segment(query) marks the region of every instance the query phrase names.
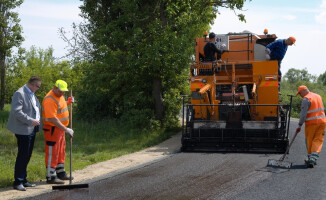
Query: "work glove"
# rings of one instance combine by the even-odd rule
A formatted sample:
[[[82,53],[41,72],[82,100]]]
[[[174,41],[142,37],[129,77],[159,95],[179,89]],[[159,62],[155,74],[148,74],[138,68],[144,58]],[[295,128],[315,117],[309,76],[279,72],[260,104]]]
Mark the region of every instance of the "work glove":
[[[266,48],[265,52],[268,54],[272,53],[270,52],[272,51],[268,48]]]
[[[74,103],[74,97],[72,96],[70,97],[68,97],[68,101],[67,104],[70,105],[72,103]]]
[[[296,129],[296,133],[299,133],[301,131],[301,127],[299,127]]]
[[[266,60],[270,60],[270,55],[269,54],[265,54],[266,58]]]
[[[72,129],[68,128],[66,130],[67,135],[68,133],[72,138],[74,134],[74,131]]]

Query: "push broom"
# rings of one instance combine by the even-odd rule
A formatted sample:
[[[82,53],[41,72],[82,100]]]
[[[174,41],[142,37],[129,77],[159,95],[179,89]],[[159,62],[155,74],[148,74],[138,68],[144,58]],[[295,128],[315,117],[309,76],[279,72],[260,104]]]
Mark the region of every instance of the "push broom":
[[[290,148],[298,133],[299,132],[296,132],[291,140],[289,145],[286,150],[283,156],[278,160],[273,159],[269,159],[268,162],[267,167],[281,168],[285,168],[287,169],[291,168],[292,164],[291,162],[284,161],[284,160],[290,149]],[[295,95],[286,95],[290,97],[290,103],[289,116],[291,116],[292,100],[293,97],[295,97]],[[288,125],[287,132],[288,132],[290,125],[290,117],[288,121]]]
[[[72,184],[72,138],[70,135],[70,176],[69,185],[62,185],[52,186],[52,190],[67,190],[81,188],[87,188],[90,186],[87,184]],[[72,130],[72,102],[70,105],[69,121],[70,119],[70,127]],[[70,90],[70,97],[72,97],[72,90]]]
[[[291,168],[292,164],[291,162],[284,161],[285,158],[288,153],[293,142],[298,134],[298,132],[296,132],[293,137],[283,156],[278,160],[273,159],[269,159],[268,162],[267,167],[283,168],[287,168],[287,169]]]

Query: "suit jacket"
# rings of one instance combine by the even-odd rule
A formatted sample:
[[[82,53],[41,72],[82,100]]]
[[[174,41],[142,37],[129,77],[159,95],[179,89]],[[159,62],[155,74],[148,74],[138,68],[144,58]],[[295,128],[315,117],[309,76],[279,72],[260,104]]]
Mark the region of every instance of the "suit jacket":
[[[7,125],[7,129],[16,134],[21,135],[30,135],[33,131],[35,126],[31,126],[31,125],[33,121],[36,117],[36,112],[32,103],[32,101],[27,89],[24,85],[16,91],[13,96],[11,104],[11,109]],[[37,108],[39,109],[40,115],[41,117],[41,107],[38,99],[35,96],[36,104]]]

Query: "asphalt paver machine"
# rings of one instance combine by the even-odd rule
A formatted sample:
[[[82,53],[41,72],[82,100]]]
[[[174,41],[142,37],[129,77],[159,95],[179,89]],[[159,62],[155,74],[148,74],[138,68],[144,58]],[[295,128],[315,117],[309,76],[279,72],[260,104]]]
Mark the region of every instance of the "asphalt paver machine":
[[[224,50],[220,60],[209,62],[205,61],[204,46],[209,40],[206,33],[204,37],[196,39],[195,44],[196,60],[190,66],[190,81],[191,95],[188,99],[184,98],[183,112],[182,151],[195,151],[202,150],[206,151],[249,152],[284,153],[289,143],[288,135],[291,109],[291,104],[282,104],[279,97],[278,62],[265,60],[265,51],[266,45],[276,40],[276,35],[266,33],[262,35],[257,35],[250,32],[242,32],[217,35],[215,45],[219,48]]]

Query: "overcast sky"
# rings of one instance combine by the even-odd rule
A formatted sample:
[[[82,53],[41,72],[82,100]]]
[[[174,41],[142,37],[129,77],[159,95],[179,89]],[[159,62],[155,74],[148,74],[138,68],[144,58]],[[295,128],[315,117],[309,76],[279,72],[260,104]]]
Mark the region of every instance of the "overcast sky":
[[[239,21],[234,12],[226,9],[220,9],[220,15],[218,15],[211,30],[219,34],[224,34],[230,32],[240,32],[247,30],[257,34],[262,34],[266,27],[270,33],[274,33],[281,39],[293,36],[297,38],[296,45],[289,47],[282,64],[282,69],[283,74],[290,68],[302,69],[306,68],[310,74],[318,75],[326,71],[326,64],[324,59],[326,44],[326,0],[314,0],[310,1],[296,0],[274,0],[270,1],[262,0],[253,0],[244,4],[244,11],[237,11],[246,15],[246,23]],[[83,21],[79,15],[80,11],[78,7],[83,3],[77,0],[26,0],[18,10],[23,28],[25,40],[22,47],[29,48],[33,45],[37,47],[44,48],[51,46],[54,48],[54,56],[59,57],[64,56],[66,52],[64,48],[66,45],[59,36],[58,29],[63,26],[66,30],[71,30],[71,23]]]

